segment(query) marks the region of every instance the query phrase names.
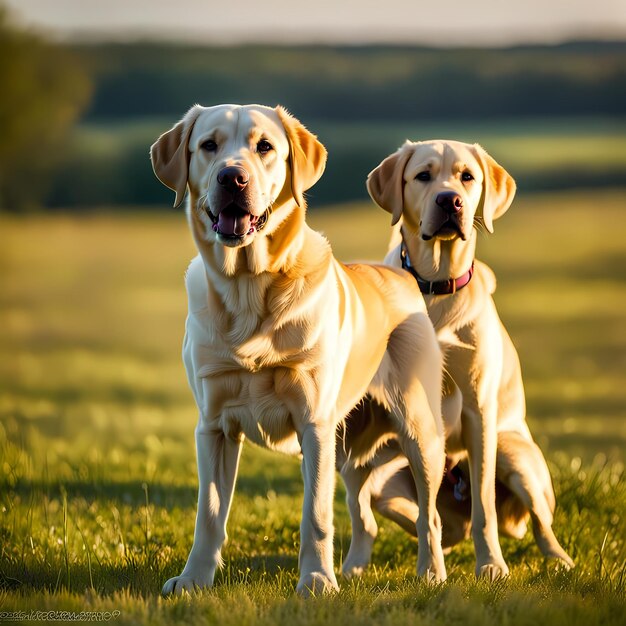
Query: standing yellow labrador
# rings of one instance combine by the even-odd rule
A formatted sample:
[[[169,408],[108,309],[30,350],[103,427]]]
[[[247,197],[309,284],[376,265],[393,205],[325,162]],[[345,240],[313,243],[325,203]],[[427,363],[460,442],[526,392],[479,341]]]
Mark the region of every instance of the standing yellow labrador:
[[[280,107],[223,105],[206,108],[195,106],[151,147],[151,157],[156,176],[175,192],[178,205],[189,188],[187,217],[199,254],[191,263],[186,278],[189,306],[183,355],[188,377],[199,411],[196,438],[199,484],[198,508],[193,545],[183,572],[165,583],[165,595],[212,585],[226,533],[226,525],[243,438],[272,449],[301,455],[304,486],[298,591],[302,593],[338,588],[333,567],[333,506],[336,428],[356,403],[368,392],[389,410],[402,449],[409,461],[420,498],[418,574],[437,580],[445,579],[440,520],[434,505],[445,462],[441,406],[442,358],[424,302],[412,278],[399,269],[361,265],[347,266],[335,261],[326,238],[306,226],[304,193],[321,177],[327,152],[312,133]]]
[[[478,225],[493,233],[493,222],[510,207],[516,188],[511,176],[479,146],[452,141],[429,141],[416,143],[408,142],[371,172],[366,185],[373,201],[392,214],[392,225],[397,225],[385,263],[408,271],[414,277],[426,300],[428,311],[446,351],[446,369],[453,380],[446,380],[447,402],[462,402],[462,420],[456,422],[454,410],[444,412],[450,469],[467,456],[471,494],[471,529],[476,551],[476,573],[492,579],[509,574],[498,540],[498,517],[496,513],[496,475],[499,484],[498,509],[501,530],[516,537],[525,534],[525,521],[530,511],[535,538],[544,555],[559,559],[568,567],[574,563],[559,544],[551,528],[555,501],[550,475],[544,457],[533,440],[525,420],[525,400],[519,361],[515,348],[499,318],[491,295],[495,290],[495,277],[487,266],[474,259]],[[355,481],[362,495],[352,519],[370,519],[369,502],[409,530],[418,511],[415,491],[408,481],[409,472],[392,444],[363,470],[370,475]],[[470,528],[470,517],[463,491],[463,478],[450,474],[440,490],[438,505],[443,518],[444,545],[452,545],[466,536]],[[368,560],[373,536],[357,520],[346,573],[359,572]]]

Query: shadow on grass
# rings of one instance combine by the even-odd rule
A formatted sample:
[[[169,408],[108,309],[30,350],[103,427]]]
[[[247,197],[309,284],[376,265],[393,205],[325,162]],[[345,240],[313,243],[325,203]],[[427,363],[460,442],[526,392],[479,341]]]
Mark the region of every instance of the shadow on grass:
[[[44,495],[50,499],[60,499],[65,491],[68,499],[82,498],[91,503],[93,501],[142,506],[146,500],[146,494],[143,485],[147,484],[149,503],[165,507],[195,507],[197,500],[197,487],[192,485],[172,485],[139,481],[123,481],[107,480],[88,482],[78,479],[72,480],[48,482],[41,480],[32,481],[19,479],[13,484],[0,484],[0,488],[7,494],[14,494],[24,498],[30,498],[37,495]],[[237,480],[236,492],[250,496],[265,496],[270,490],[282,495],[292,496],[302,494],[302,484],[300,480],[291,476],[277,476],[269,479],[264,477],[239,476]]]
[[[40,563],[36,568],[17,563],[5,564],[0,574],[0,590],[21,592],[44,591],[55,593],[64,590],[80,594],[93,589],[100,595],[112,595],[123,590],[146,596],[159,595],[162,587],[166,580],[179,574],[184,565],[184,560],[167,558],[163,555],[162,546],[155,544],[146,551],[134,552],[115,562],[83,564],[70,563],[69,567],[63,562]],[[251,582],[268,576],[280,579],[284,574],[288,577],[297,577],[298,559],[296,555],[268,555],[227,559],[223,568],[217,571],[214,586],[218,587]]]

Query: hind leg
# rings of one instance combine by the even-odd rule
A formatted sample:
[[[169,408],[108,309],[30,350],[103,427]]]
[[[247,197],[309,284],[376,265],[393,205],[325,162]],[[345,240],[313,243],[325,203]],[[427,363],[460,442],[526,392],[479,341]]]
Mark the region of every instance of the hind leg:
[[[419,510],[415,482],[405,459],[401,458],[403,466],[398,468],[398,463],[393,467],[386,467],[384,475],[380,475],[379,488],[373,499],[373,506],[380,514],[396,523],[404,530],[413,536],[417,536],[417,521],[419,514]]]
[[[445,580],[446,576],[441,540],[441,521],[436,508],[436,500],[445,465],[444,432],[441,414],[442,358],[432,324],[425,314],[415,313],[396,328],[390,337],[386,354],[370,389],[372,396],[388,408],[397,425],[399,444],[408,461],[420,504],[416,527],[419,545],[417,571],[418,575],[437,581]]]
[[[419,511],[415,484],[408,466],[405,461],[401,466],[389,467],[377,469],[377,488],[373,502],[374,508],[382,515],[390,519],[411,534],[416,535],[416,522]],[[448,549],[468,536],[470,525],[469,502],[461,503],[455,499],[453,485],[444,479],[439,489],[437,500],[437,508],[442,520],[442,544],[444,549]],[[462,447],[461,420],[462,396],[458,387],[448,374],[444,372],[444,378],[442,404],[442,413],[446,436],[446,450],[452,459],[457,459]]]
[[[347,502],[352,524],[352,536],[349,551],[342,567],[343,576],[349,577],[361,574],[370,561],[373,545],[378,531],[378,527],[372,511],[372,507],[384,516],[399,524],[402,528],[414,536],[417,534],[416,525],[418,515],[417,496],[414,482],[406,459],[401,453],[394,441],[391,445],[387,445],[377,453],[374,463],[359,468],[347,463],[340,469],[347,491]]]
[[[416,537],[416,523],[419,510],[415,485],[408,465],[396,470],[394,469],[386,474],[373,498],[373,505],[375,510],[385,517],[393,521],[410,534]],[[442,547],[446,555],[453,546],[469,537],[471,525],[470,520],[470,501],[459,502],[455,497],[453,485],[444,479],[437,496],[437,507],[442,523]]]
[[[367,467],[356,467],[348,460],[340,470],[347,492],[347,504],[351,520],[352,532],[350,547],[342,566],[342,574],[347,577],[360,575],[370,562],[373,544],[377,534],[378,528],[371,507],[371,469]]]
[[[351,411],[343,427],[337,431],[337,467],[344,481],[347,496],[346,500],[351,520],[352,531],[350,547],[347,555],[342,564],[342,574],[347,577],[361,574],[370,561],[373,544],[378,530],[372,510],[372,497],[381,479],[379,474],[387,472],[389,467],[400,455],[399,448],[393,438],[393,426],[388,414],[381,405],[366,396],[360,404]]]
[[[529,511],[531,516],[534,536],[539,548],[546,557],[558,559],[569,568],[574,567],[574,562],[561,546],[554,534],[552,527],[555,499],[550,474],[543,455],[537,445],[514,432],[502,432],[498,434],[497,478],[508,487]]]

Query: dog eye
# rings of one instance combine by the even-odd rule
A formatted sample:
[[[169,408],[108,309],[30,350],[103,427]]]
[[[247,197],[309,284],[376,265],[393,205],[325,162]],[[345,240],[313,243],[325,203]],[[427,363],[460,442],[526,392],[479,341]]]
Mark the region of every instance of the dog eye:
[[[464,182],[466,182],[474,180],[474,178],[470,172],[468,171],[464,172],[463,172],[461,176],[461,180]]]
[[[426,182],[431,180],[431,176],[429,171],[425,171],[418,173],[414,179],[419,180],[423,182]]]
[[[216,142],[210,139],[208,140],[207,140],[201,144],[202,149],[203,149],[209,152],[214,152],[217,150],[217,146]]]
[[[269,152],[273,149],[273,146],[266,140],[265,139],[261,139],[257,144],[257,152],[263,155],[267,154]]]

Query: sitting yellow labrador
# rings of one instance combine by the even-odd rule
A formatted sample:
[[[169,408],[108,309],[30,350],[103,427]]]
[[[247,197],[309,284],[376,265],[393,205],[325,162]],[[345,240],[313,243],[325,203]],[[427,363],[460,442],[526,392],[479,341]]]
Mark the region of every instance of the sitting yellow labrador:
[[[333,507],[336,429],[367,392],[389,410],[400,445],[413,471],[421,508],[416,530],[419,538],[418,574],[438,581],[446,578],[441,542],[441,526],[435,503],[445,464],[443,424],[441,418],[442,359],[436,336],[415,281],[403,270],[365,265],[346,266],[335,260],[325,237],[306,226],[304,193],[322,176],[327,153],[315,136],[281,107],[223,105],[206,108],[196,105],[152,146],[151,157],[156,176],[175,192],[178,205],[189,188],[187,217],[199,254],[191,263],[186,278],[189,308],[182,356],[199,411],[196,438],[199,485],[198,507],[193,545],[182,573],[164,583],[164,594],[211,586],[226,536],[226,526],[243,438],[262,446],[302,456],[304,487],[298,591],[304,594],[338,588],[333,568]]]
[[[496,283],[490,268],[475,259],[477,226],[493,233],[493,221],[509,209],[516,187],[510,175],[479,146],[452,141],[429,141],[415,143],[408,142],[371,172],[366,185],[373,201],[392,214],[392,225],[397,225],[385,263],[408,271],[414,278],[425,297],[429,314],[445,349],[446,385],[443,414],[446,428],[448,472],[437,499],[442,518],[444,548],[453,545],[471,533],[476,547],[476,574],[493,579],[509,574],[499,545],[498,528],[512,536],[523,537],[529,512],[537,544],[546,556],[559,559],[570,568],[574,563],[559,544],[551,528],[555,501],[550,475],[543,455],[532,439],[525,418],[525,402],[520,366],[516,350],[498,316],[492,296]],[[411,531],[418,513],[418,496],[410,482],[410,473],[396,445],[391,441],[374,459],[342,466],[345,481],[353,483],[352,492],[361,496],[349,501],[354,529],[352,543],[343,569],[346,574],[359,573],[369,560],[376,527],[369,507],[370,501],[382,513]],[[383,408],[368,402],[349,417],[353,435],[346,447],[356,447],[361,425],[379,421]],[[456,404],[462,403],[462,419],[457,421]]]

